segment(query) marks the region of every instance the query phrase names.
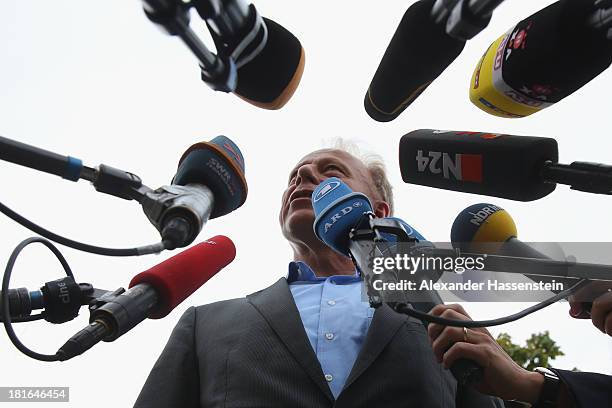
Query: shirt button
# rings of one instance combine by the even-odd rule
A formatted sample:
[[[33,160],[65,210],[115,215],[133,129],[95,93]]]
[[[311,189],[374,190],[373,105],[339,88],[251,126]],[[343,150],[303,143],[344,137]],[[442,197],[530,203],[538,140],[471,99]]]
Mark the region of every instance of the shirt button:
[[[334,338],[334,334],[332,333],[327,333],[326,332],[325,337],[328,340],[332,340]]]
[[[333,300],[330,300],[326,303],[328,303],[328,305],[333,306],[337,303]]]
[[[331,374],[327,374],[326,373],[325,378],[327,382],[331,382],[333,380],[333,376]]]

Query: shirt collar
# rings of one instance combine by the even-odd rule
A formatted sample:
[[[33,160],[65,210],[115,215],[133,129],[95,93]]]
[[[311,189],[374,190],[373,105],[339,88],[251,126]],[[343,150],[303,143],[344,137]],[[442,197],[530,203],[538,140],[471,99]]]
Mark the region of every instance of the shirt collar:
[[[301,261],[293,261],[289,263],[287,279],[289,284],[296,283],[321,283],[327,280],[336,284],[346,284],[361,281],[360,277],[356,270],[354,275],[335,275],[328,277],[317,277],[310,267],[305,263]]]

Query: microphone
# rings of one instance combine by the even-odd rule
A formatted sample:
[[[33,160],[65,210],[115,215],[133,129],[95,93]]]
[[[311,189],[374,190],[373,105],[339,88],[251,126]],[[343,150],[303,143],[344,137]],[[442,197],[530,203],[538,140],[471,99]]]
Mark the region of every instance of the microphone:
[[[143,210],[151,222],[160,232],[169,249],[186,246],[193,242],[208,219],[212,219],[228,214],[241,206],[246,200],[248,189],[244,173],[244,159],[238,147],[226,136],[218,136],[209,142],[197,143],[188,148],[179,161],[179,166],[170,186],[163,186],[156,190],[145,193],[141,200]]]
[[[560,0],[523,20],[491,44],[477,65],[471,80],[470,99],[478,108],[494,116],[509,118],[525,117],[551,106],[577,91],[609,67],[612,62],[612,9],[609,2],[597,0]]]
[[[371,203],[365,194],[352,191],[349,186],[336,177],[332,177],[319,184],[312,193],[312,203],[315,215],[313,227],[316,236],[335,251],[351,258],[368,284],[367,290],[371,305],[380,306],[383,300],[371,283],[373,277],[381,279],[380,275],[375,275],[372,270],[373,258],[377,256],[391,256],[398,252],[396,246],[401,241],[413,243],[415,247],[432,247],[431,243],[426,242],[419,233],[402,220],[392,217],[381,219],[374,219]],[[459,383],[466,384],[477,380],[483,376],[482,368],[471,360],[461,359],[452,364],[451,371]],[[436,305],[444,303],[436,291],[421,291],[414,291],[410,304],[413,309],[427,313]],[[405,301],[395,305],[393,301],[390,306],[400,313]],[[400,237],[391,234],[400,232]],[[422,321],[426,327],[428,322]],[[365,221],[370,221],[368,226]]]
[[[194,6],[199,14],[206,22],[219,54],[231,58],[236,64],[237,83],[234,93],[247,102],[264,109],[279,109],[286,104],[297,88],[304,70],[305,56],[302,45],[295,36],[279,24],[269,19],[261,17],[253,5],[240,0],[200,0],[195,2]],[[202,80],[207,81],[207,71],[202,69]]]
[[[459,213],[452,225],[451,232],[451,240],[453,247],[466,251],[480,251],[509,257],[530,258],[550,260],[550,258],[518,239],[517,227],[514,221],[507,211],[496,205],[485,203],[479,203],[468,207]],[[576,283],[578,279],[557,277],[551,278],[527,274],[523,274],[532,280],[546,283],[556,281],[561,283],[567,288]],[[556,294],[561,291],[551,290]]]
[[[285,28],[272,20],[263,18],[268,33],[268,37],[265,47],[250,61],[244,65],[239,67],[237,73],[238,77],[236,89],[233,93],[243,100],[257,107],[270,110],[277,110],[283,107],[291,98],[297,89],[302,77],[305,66],[305,52],[299,40]]]
[[[145,13],[151,21],[161,26],[168,34],[179,36],[200,62],[202,80],[214,90],[234,93],[242,99],[256,106],[266,109],[279,109],[286,104],[297,88],[304,70],[305,58],[303,49],[298,39],[281,25],[269,19],[261,17],[254,5],[241,0],[197,0],[189,2],[182,2],[167,0],[143,0]],[[217,55],[211,53],[189,26],[189,10],[193,6],[200,16],[205,21],[217,49]]]
[[[367,214],[373,214],[372,206],[367,196],[359,192],[353,192],[349,186],[336,177],[332,177],[325,180],[316,187],[312,194],[312,204],[315,215],[313,227],[315,235],[328,246],[337,252],[346,256],[350,256],[349,243],[349,233],[359,222],[362,217]]]
[[[544,259],[548,257],[517,239],[517,228],[514,221],[507,211],[495,205],[486,203],[479,203],[468,207],[459,213],[453,223],[451,230],[451,241],[455,247],[466,246],[465,250],[478,248],[478,243],[502,243],[496,247],[496,253],[511,256]]]
[[[421,0],[413,4],[406,12],[389,44],[365,95],[364,106],[367,113],[373,119],[380,122],[392,121],[406,109],[461,53],[467,40],[473,37],[487,26],[494,10],[503,0]]]
[[[156,319],[163,318],[178,305],[235,258],[235,247],[232,241],[224,236],[217,236],[190,248],[135,276],[132,280],[127,291],[121,288],[98,299],[90,307],[90,325],[73,336],[58,350],[57,355],[60,361],[65,361],[83,353],[101,341],[112,342],[147,318]]]
[[[570,185],[573,190],[609,195],[612,191],[612,166],[587,162],[574,162],[568,165],[558,163],[558,143],[552,138],[525,136],[515,136],[495,133],[450,131],[424,129],[411,132],[403,136],[400,141],[399,154],[403,182],[450,190],[492,196],[520,201],[532,201],[546,196],[554,190],[557,183]]]

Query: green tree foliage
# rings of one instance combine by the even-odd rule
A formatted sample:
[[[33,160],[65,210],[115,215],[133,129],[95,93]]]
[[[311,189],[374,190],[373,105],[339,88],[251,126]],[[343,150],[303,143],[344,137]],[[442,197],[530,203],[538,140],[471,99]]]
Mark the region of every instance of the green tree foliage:
[[[524,368],[531,371],[536,367],[549,367],[549,361],[554,359],[559,356],[563,356],[564,354],[554,340],[550,338],[548,330],[543,333],[532,334],[524,346],[519,345],[512,342],[511,336],[506,333],[500,333],[496,339],[497,343],[501,346],[512,359]]]

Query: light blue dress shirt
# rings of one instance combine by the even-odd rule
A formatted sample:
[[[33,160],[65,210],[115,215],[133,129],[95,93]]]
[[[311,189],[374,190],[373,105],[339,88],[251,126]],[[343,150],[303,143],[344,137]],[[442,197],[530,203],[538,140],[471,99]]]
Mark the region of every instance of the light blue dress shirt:
[[[319,361],[327,382],[333,395],[337,398],[345,384],[365,339],[374,311],[366,300],[362,301],[361,290],[361,279],[356,275],[338,275],[325,278],[317,277],[308,265],[302,262],[290,262],[287,279],[308,338]]]

